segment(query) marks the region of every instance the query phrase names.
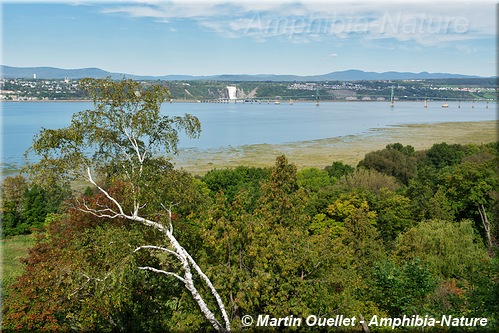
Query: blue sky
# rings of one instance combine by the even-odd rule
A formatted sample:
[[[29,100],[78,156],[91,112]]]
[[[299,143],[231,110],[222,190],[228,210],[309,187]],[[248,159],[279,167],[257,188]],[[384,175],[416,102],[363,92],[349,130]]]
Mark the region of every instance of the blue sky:
[[[186,74],[191,75],[236,74],[280,74],[313,75],[351,69],[381,72],[387,71],[444,72],[488,76],[496,75],[495,1],[385,1],[363,0],[357,2],[335,1],[194,1],[144,1],[135,2],[67,1],[43,2],[7,1],[2,4],[2,64],[21,67],[48,66],[67,68],[97,67],[108,71],[144,75]]]

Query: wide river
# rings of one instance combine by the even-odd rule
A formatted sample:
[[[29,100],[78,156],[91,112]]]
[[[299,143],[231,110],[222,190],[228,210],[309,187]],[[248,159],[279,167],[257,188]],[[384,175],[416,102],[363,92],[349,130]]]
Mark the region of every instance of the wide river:
[[[421,123],[458,122],[496,120],[496,104],[461,102],[449,102],[449,108],[442,108],[442,102],[430,102],[425,109],[422,102],[398,102],[392,110],[387,102],[324,102],[317,106],[313,103],[295,103],[291,105],[283,102],[279,105],[263,103],[239,103],[235,104],[199,103],[175,103],[163,105],[162,112],[169,115],[181,115],[189,113],[198,117],[201,121],[202,129],[201,138],[193,140],[181,135],[180,148],[196,148],[200,150],[223,147],[265,143],[274,144],[330,138],[364,133],[374,128],[382,128],[395,125]],[[23,152],[31,145],[33,137],[42,128],[58,128],[68,126],[73,113],[90,108],[93,104],[86,102],[1,102],[0,106],[2,110],[2,144],[3,148],[2,165],[12,167],[24,164]]]

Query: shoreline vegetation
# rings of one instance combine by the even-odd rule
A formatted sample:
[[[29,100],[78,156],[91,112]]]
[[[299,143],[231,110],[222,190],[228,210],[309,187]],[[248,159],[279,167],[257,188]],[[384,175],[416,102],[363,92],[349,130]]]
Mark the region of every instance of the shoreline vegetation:
[[[233,147],[224,147],[202,151],[195,148],[182,150],[179,155],[173,157],[172,161],[177,168],[181,168],[194,175],[203,175],[210,170],[215,169],[233,168],[241,165],[257,167],[271,167],[275,161],[276,156],[284,154],[290,162],[295,164],[299,169],[311,167],[323,168],[335,161],[340,161],[355,166],[369,152],[382,149],[388,144],[397,142],[403,145],[411,145],[417,150],[429,149],[433,144],[445,142],[449,144],[459,143],[464,144],[473,143],[477,144],[493,142],[498,139],[498,120],[492,121],[468,122],[452,122],[425,124],[414,124],[398,125],[387,128],[374,128],[361,134],[307,141],[279,144],[258,144]]]

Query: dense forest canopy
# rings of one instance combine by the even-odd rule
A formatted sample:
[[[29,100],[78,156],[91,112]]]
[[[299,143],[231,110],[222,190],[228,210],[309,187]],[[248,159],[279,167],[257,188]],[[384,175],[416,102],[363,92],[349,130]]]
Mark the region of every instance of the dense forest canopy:
[[[183,118],[157,118],[155,108],[168,93],[163,89],[142,91],[132,82],[86,81],[96,97],[95,109],[76,114],[69,128],[43,131],[35,139],[33,148],[42,158],[26,176],[7,177],[2,184],[2,208],[4,237],[36,232],[37,240],[24,262],[24,272],[5,286],[3,331],[126,331],[130,332],[240,330],[245,316],[268,315],[273,318],[318,316],[328,318],[338,315],[367,318],[414,316],[487,318],[487,327],[443,327],[450,331],[493,331],[499,329],[498,188],[498,142],[466,145],[439,143],[422,152],[396,142],[369,154],[355,167],[336,161],[324,161],[325,168],[299,169],[284,156],[277,156],[273,168],[242,167],[212,170],[200,178],[173,167],[166,158],[150,153],[160,146],[174,152],[177,130],[184,129],[197,136],[201,128],[195,117],[187,115]],[[75,189],[70,180],[86,177],[91,182],[85,191]],[[190,265],[197,294],[190,289],[185,265]],[[195,295],[199,295],[214,317],[210,319]],[[386,328],[370,326],[372,333]],[[424,331],[441,331],[438,325]],[[106,91],[115,95],[104,99]],[[316,332],[317,327],[301,327]]]

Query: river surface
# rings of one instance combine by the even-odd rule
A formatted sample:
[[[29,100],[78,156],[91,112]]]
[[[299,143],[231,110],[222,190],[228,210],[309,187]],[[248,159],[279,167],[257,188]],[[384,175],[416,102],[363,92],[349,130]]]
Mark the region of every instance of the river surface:
[[[373,129],[406,124],[425,123],[483,121],[496,119],[496,104],[462,102],[449,102],[449,108],[442,108],[442,102],[430,102],[425,109],[422,102],[398,102],[392,110],[387,102],[324,102],[317,106],[313,103],[295,103],[291,105],[284,103],[280,104],[252,103],[223,104],[219,103],[165,103],[162,108],[162,113],[170,115],[182,115],[187,112],[198,117],[203,130],[199,139],[189,139],[181,135],[179,148],[184,149],[194,148],[201,150],[224,147],[266,143],[271,144],[279,144],[361,134]],[[90,102],[1,102],[0,106],[2,110],[2,144],[3,148],[2,163],[3,168],[19,166],[24,163],[23,153],[31,146],[33,138],[43,127],[53,129],[68,126],[73,113],[93,107]]]

